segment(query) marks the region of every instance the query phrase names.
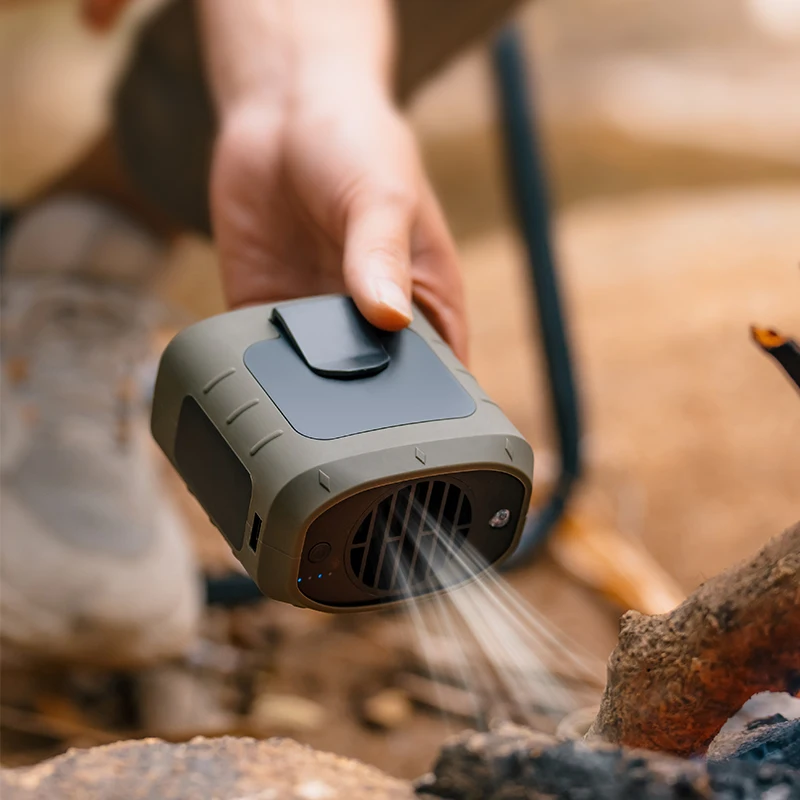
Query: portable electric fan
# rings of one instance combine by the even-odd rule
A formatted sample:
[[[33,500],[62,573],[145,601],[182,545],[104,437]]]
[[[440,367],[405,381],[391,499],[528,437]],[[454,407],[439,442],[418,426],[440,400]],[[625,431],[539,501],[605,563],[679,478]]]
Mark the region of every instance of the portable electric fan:
[[[270,598],[327,611],[351,611],[398,602],[467,581],[486,566],[497,564],[514,549],[521,534],[530,498],[533,455],[529,445],[419,312],[409,328],[392,334],[377,330],[364,319],[349,298],[333,295],[236,310],[192,325],[175,336],[162,357],[155,388],[152,423],[154,437],[262,592]]]
[[[323,377],[325,356],[311,347],[303,324],[294,343],[285,335],[296,323],[271,317],[301,304],[284,304],[236,312],[201,323],[179,335],[163,360],[154,413],[155,436],[256,581],[240,574],[206,577],[206,602],[228,606],[260,600],[263,594],[326,609],[368,607],[436,589],[435,582],[420,573],[424,562],[455,581],[460,563],[458,544],[506,570],[525,565],[536,555],[560,519],[581,472],[581,433],[579,401],[551,236],[546,175],[537,139],[535,114],[520,35],[513,26],[502,31],[493,45],[493,66],[511,206],[524,244],[560,458],[559,477],[521,529],[527,498],[531,456],[526,444],[419,315],[407,334],[385,336],[356,325],[356,350],[366,365],[351,387],[345,374]],[[304,389],[285,396],[267,361],[259,361],[270,342],[275,350],[289,343],[307,366]],[[457,535],[448,546],[456,568],[440,571],[441,550],[429,554],[431,525],[449,525],[454,518]],[[430,350],[436,355],[433,385],[404,371],[396,380],[398,364],[425,363]],[[495,507],[509,520],[490,534],[475,526]],[[485,476],[502,477],[503,491],[488,503]],[[148,149],[137,163],[162,175],[169,166],[157,163]],[[524,497],[515,504],[504,496],[513,479],[521,482]],[[191,213],[183,222],[210,234],[205,210],[197,220]],[[375,529],[385,530],[386,548],[376,553],[370,549]],[[390,571],[388,564],[414,560],[415,571]],[[314,427],[312,417],[342,431],[338,437]],[[301,562],[316,535],[321,545],[307,562]],[[320,412],[308,412],[319,391]],[[325,331],[314,340],[317,347],[329,341]],[[365,409],[374,392],[381,401]],[[160,198],[173,184],[159,184]],[[179,114],[172,122],[179,127],[185,120]],[[133,113],[128,123],[147,118]],[[458,513],[451,505],[463,496]],[[408,520],[399,513],[410,505]],[[350,372],[339,363],[334,372]],[[180,73],[172,78],[184,87]]]

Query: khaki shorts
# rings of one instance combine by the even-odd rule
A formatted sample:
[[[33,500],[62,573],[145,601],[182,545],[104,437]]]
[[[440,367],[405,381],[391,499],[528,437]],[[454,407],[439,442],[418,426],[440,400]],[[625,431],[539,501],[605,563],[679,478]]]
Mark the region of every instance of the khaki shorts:
[[[129,178],[146,199],[182,227],[209,234],[208,177],[216,121],[205,77],[193,0],[175,0],[159,12],[143,29],[114,96],[112,133]],[[491,33],[523,0],[394,0],[399,42],[399,54],[396,91],[399,102],[406,102],[416,89],[459,51]]]

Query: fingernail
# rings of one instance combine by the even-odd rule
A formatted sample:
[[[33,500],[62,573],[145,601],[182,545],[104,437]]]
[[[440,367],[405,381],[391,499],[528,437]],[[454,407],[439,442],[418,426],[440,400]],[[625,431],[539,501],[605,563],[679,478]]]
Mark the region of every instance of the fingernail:
[[[411,321],[413,316],[411,304],[405,292],[395,283],[387,279],[377,279],[372,282],[372,287],[374,296],[380,305],[390,309],[404,318],[407,322]]]

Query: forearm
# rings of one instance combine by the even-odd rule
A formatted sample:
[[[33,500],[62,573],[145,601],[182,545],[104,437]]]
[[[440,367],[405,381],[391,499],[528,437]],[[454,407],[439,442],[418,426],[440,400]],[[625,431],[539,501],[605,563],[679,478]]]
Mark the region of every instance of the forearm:
[[[361,91],[391,92],[394,46],[392,14],[389,0],[198,0],[210,82],[219,113],[223,118],[234,109],[254,102],[277,110],[312,92]]]

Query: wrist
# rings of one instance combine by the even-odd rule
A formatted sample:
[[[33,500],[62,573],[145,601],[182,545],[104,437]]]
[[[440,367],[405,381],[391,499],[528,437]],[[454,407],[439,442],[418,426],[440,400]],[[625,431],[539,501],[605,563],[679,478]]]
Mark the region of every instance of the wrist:
[[[390,100],[392,95],[393,69],[393,34],[388,0],[342,0],[312,3],[307,0],[247,0],[246,4],[220,2],[216,0],[200,0],[201,18],[209,77],[221,121],[258,107],[284,110],[331,98],[340,103],[354,96]]]
[[[289,37],[292,54],[292,69],[296,96],[306,97],[317,87],[338,87],[350,85],[356,89],[390,95],[392,90],[394,58],[394,37],[392,13],[389,0],[326,0],[322,2],[310,2],[306,0],[289,0],[291,30]]]
[[[391,96],[381,83],[359,76],[350,75],[344,70],[331,70],[323,77],[315,78],[309,75],[307,82],[298,75],[296,81],[286,85],[281,93],[256,91],[241,92],[218,107],[218,128],[220,134],[241,135],[258,138],[262,141],[277,141],[290,126],[302,125],[307,130],[314,126],[324,135],[334,126],[346,119],[371,119],[377,113],[394,113],[396,109]]]

